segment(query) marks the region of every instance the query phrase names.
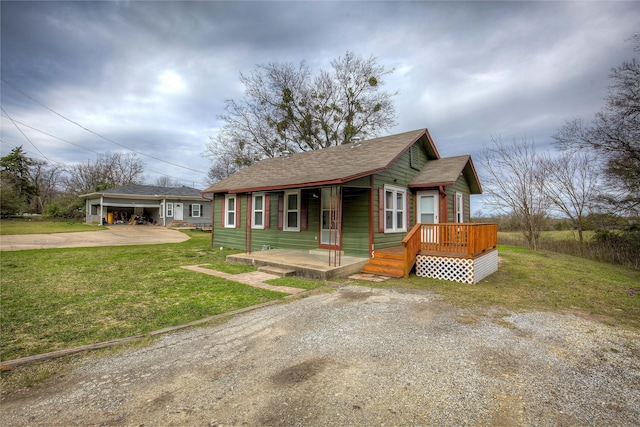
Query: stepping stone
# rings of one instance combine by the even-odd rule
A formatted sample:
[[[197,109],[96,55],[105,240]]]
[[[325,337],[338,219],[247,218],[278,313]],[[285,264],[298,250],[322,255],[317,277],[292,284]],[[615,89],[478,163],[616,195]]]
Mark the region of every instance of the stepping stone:
[[[295,276],[296,275],[296,271],[291,269],[287,269],[273,266],[263,266],[258,268],[258,271],[264,272],[266,273],[275,275],[281,277]]]

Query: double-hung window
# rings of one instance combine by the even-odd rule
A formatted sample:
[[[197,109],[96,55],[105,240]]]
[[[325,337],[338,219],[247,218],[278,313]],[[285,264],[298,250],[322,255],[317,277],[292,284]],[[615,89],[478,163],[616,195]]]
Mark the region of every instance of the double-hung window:
[[[301,199],[299,191],[293,191],[291,192],[286,192],[284,196],[284,231],[300,231],[300,199]]]
[[[167,202],[166,205],[166,216],[169,217],[173,217],[174,204],[171,202]]]
[[[256,229],[263,229],[265,226],[264,215],[265,217],[265,197],[264,193],[255,193],[252,197],[252,219],[253,217],[252,227]]]
[[[389,186],[385,186],[384,212],[385,218],[385,232],[406,232],[406,196],[406,190],[398,187]]]
[[[234,228],[236,227],[236,195],[225,195],[225,224],[224,222],[225,227]]]
[[[201,209],[202,205],[200,204],[193,204],[191,205],[190,206],[190,216],[193,217],[200,217],[201,215]]]
[[[463,194],[459,192],[456,192],[456,212],[455,214],[456,218],[456,222],[461,223],[465,222],[464,221],[464,201]]]

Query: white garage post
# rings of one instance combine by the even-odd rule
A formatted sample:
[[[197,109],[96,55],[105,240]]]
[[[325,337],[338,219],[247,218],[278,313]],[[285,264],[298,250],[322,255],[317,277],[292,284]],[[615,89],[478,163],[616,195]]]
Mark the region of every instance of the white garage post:
[[[103,202],[104,196],[101,196],[100,199],[100,215],[99,222],[101,226],[104,225],[103,222]]]

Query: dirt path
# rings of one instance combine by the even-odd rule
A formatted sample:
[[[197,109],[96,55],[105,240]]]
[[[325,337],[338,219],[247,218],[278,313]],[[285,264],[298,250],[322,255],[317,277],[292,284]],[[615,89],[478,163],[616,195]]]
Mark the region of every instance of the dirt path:
[[[636,425],[640,415],[640,334],[570,316],[545,313],[483,313],[453,309],[428,292],[344,287],[334,292],[316,295],[242,314],[220,325],[189,330],[165,336],[149,347],[98,360],[84,359],[65,378],[3,398],[1,405],[3,426],[95,425],[434,425]]]

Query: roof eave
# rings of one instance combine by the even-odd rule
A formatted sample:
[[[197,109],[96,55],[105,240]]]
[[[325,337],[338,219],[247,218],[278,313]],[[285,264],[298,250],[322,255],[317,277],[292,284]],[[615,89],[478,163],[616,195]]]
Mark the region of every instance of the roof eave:
[[[278,191],[282,190],[303,188],[325,186],[343,184],[350,181],[378,173],[387,169],[387,167],[385,167],[345,177],[329,180],[292,184],[271,186],[249,187],[234,189],[223,189],[211,191],[202,190],[201,195],[208,194],[219,194],[223,193],[228,194],[247,193],[271,191]]]
[[[96,192],[78,196],[79,197],[84,197],[88,198],[91,196],[98,196],[120,198],[127,198],[150,199],[188,199],[199,200],[202,196],[190,195],[147,195],[135,194],[113,193],[109,193]]]
[[[424,183],[420,183],[410,184],[409,183],[408,188],[420,189],[418,188],[436,188],[442,186],[450,186],[455,185],[455,182],[449,182],[451,181],[447,182],[440,182]]]

